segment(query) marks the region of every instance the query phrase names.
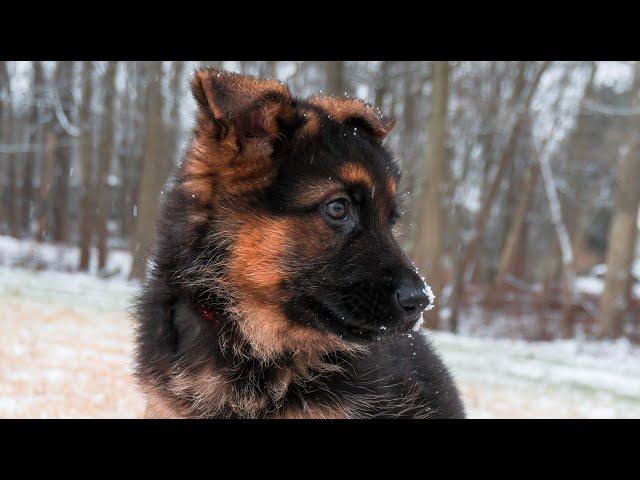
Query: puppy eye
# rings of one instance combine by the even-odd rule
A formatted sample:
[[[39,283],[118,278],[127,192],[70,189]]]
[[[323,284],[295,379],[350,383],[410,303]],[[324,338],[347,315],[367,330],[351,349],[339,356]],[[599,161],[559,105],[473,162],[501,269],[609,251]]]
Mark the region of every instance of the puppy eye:
[[[348,214],[348,201],[342,198],[340,199],[336,199],[326,203],[324,208],[326,213],[333,219],[338,220],[342,220],[346,218]]]

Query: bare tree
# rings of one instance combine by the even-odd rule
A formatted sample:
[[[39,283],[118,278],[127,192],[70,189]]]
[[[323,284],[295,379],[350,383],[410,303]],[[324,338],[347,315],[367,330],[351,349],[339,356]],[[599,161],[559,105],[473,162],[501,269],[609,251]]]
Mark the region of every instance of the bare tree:
[[[11,98],[11,82],[6,61],[0,61],[0,145],[11,142],[9,131],[13,126],[9,118],[10,112],[5,117],[5,111],[12,109]],[[5,187],[0,182],[0,187],[3,187],[0,193],[0,220],[6,219],[7,215],[5,208],[5,198],[7,191],[10,187],[10,183]],[[9,165],[0,161],[0,175],[4,176],[8,179],[10,171]],[[3,96],[7,99],[6,109],[3,101]],[[2,160],[1,155],[0,160]]]
[[[41,108],[38,104],[44,100],[45,83],[42,62],[33,62],[33,72],[31,88],[32,90],[32,103],[29,116],[29,126],[27,130],[27,135],[28,141],[36,145],[42,143],[41,112]],[[24,164],[22,174],[22,207],[20,216],[22,234],[30,234],[31,211],[34,203],[34,193],[35,189],[34,185],[35,167],[38,157],[39,152],[37,148],[32,148],[26,156],[24,160]]]
[[[8,228],[9,233],[14,237],[18,237],[20,232],[17,203],[18,195],[16,155],[13,151],[6,154],[7,162],[7,178],[6,207],[4,211],[0,213],[7,218]],[[9,144],[13,143],[16,138],[16,129],[14,124],[13,101],[10,76],[7,62],[0,62],[0,93],[6,97],[6,103],[0,102],[0,124],[2,127],[2,139]]]
[[[53,199],[53,219],[51,227],[54,241],[66,243],[69,238],[69,180],[71,163],[70,132],[66,124],[71,118],[72,106],[74,101],[72,88],[73,76],[73,62],[67,61],[62,61],[56,63],[55,82],[51,89],[53,102],[57,121],[55,125],[56,141],[56,152],[54,170]]]
[[[384,109],[384,100],[388,92],[389,88],[389,71],[391,66],[391,62],[387,61],[382,61],[380,64],[378,74],[379,72],[379,77],[376,83],[375,93],[374,104],[378,109]]]
[[[155,219],[158,209],[158,198],[166,172],[165,168],[166,162],[166,138],[162,121],[162,95],[161,91],[162,69],[162,62],[152,62],[143,64],[144,76],[146,83],[146,102],[145,145],[141,176],[141,187],[137,205],[137,215],[136,232],[132,242],[133,263],[131,273],[131,279],[141,279],[145,277],[147,257],[152,244]]]
[[[120,232],[122,238],[129,238],[134,228],[135,223],[134,210],[134,203],[136,198],[139,181],[139,175],[142,163],[143,147],[139,132],[144,120],[144,91],[139,87],[140,69],[137,63],[131,62],[126,64],[127,84],[123,92],[124,97],[120,111],[122,131],[121,137],[122,141],[118,157],[122,183],[121,189]]]
[[[106,265],[108,253],[107,245],[108,233],[108,222],[111,212],[111,198],[108,178],[113,155],[114,141],[114,111],[115,89],[115,78],[117,66],[117,62],[109,61],[103,77],[103,102],[104,106],[102,128],[100,139],[98,168],[97,173],[97,209],[95,219],[95,227],[97,239],[98,257],[98,270],[103,271]]]
[[[539,163],[535,161],[531,161],[528,168],[523,185],[521,186],[520,195],[513,220],[510,225],[505,244],[501,255],[495,280],[495,285],[494,290],[499,291],[503,288],[505,277],[515,260],[517,251],[523,237],[524,224],[526,216],[530,209],[532,204],[534,189],[539,177],[540,172]]]
[[[415,72],[410,68],[405,68],[403,73],[402,88],[402,112],[400,126],[401,130],[399,135],[400,139],[399,146],[399,152],[402,162],[402,166],[406,173],[403,178],[407,185],[407,189],[414,193],[408,200],[407,210],[410,216],[417,211],[417,203],[421,197],[417,194],[420,181],[418,171],[419,161],[415,151],[416,135],[417,113],[420,96],[415,85]],[[415,236],[417,233],[414,225],[410,225],[410,236],[412,243],[415,243]]]
[[[547,69],[550,62],[545,62],[536,72],[530,86],[526,97],[519,110],[498,163],[497,170],[490,187],[483,200],[480,208],[475,217],[473,224],[473,235],[461,257],[458,270],[455,275],[451,300],[451,309],[450,326],[452,331],[457,332],[460,303],[463,295],[464,281],[469,265],[477,256],[477,251],[483,239],[487,221],[498,194],[500,186],[508,165],[513,156],[520,135],[529,111],[530,106],[543,74]]]
[[[570,231],[573,251],[576,252],[583,247],[587,228],[589,223],[589,215],[597,192],[590,191],[586,186],[588,180],[585,166],[585,162],[590,156],[589,140],[592,135],[587,126],[588,115],[586,109],[587,104],[592,100],[595,83],[595,78],[598,68],[598,62],[591,62],[589,77],[581,100],[575,135],[575,144],[568,146],[570,159],[578,167],[574,171],[574,178],[575,188],[571,215],[566,217]]]
[[[82,94],[79,112],[79,120],[82,130],[80,138],[80,151],[82,166],[82,190],[80,206],[81,210],[79,226],[80,232],[80,251],[79,270],[84,271],[89,270],[92,234],[94,229],[93,214],[95,207],[93,168],[93,143],[91,109],[92,96],[93,92],[92,86],[93,76],[93,62],[86,61],[82,63],[81,83]]]
[[[550,216],[557,238],[557,244],[560,250],[562,270],[562,313],[560,325],[560,331],[563,338],[571,338],[573,331],[573,308],[575,301],[575,279],[576,275],[575,260],[575,255],[559,197],[557,183],[553,174],[550,161],[550,152],[545,151],[548,145],[553,144],[552,139],[559,126],[560,116],[556,113],[551,132],[543,142],[543,146],[537,154],[537,158],[540,165],[544,187],[549,206]],[[563,96],[566,91],[568,83],[569,70],[568,69],[559,84],[560,94],[553,109],[557,110]],[[592,87],[587,83],[582,99],[582,103]],[[595,73],[592,69],[592,75],[589,81],[592,82]]]
[[[479,137],[482,153],[483,166],[482,171],[482,191],[487,193],[488,189],[491,169],[494,164],[495,151],[494,151],[496,134],[497,134],[499,122],[498,116],[500,107],[500,99],[502,91],[504,78],[505,73],[499,72],[497,62],[492,62],[490,67],[491,89],[489,99],[483,111],[483,119],[485,119],[482,126],[482,130]],[[519,62],[518,69],[518,76],[514,86],[514,93],[510,103],[509,108],[515,108],[518,95],[521,93],[524,86],[521,80],[527,62]]]
[[[429,124],[427,154],[423,178],[423,191],[418,224],[419,236],[414,246],[414,258],[420,270],[429,264],[428,271],[429,283],[436,292],[440,292],[443,282],[442,262],[444,237],[444,223],[442,207],[444,202],[445,179],[449,86],[449,62],[433,62],[432,99],[432,110]],[[439,324],[438,308],[435,312],[435,327]]]
[[[541,152],[537,154],[546,194],[549,205],[550,215],[552,224],[556,233],[560,250],[562,263],[562,302],[561,333],[564,339],[570,337],[572,328],[572,324],[571,313],[575,295],[574,288],[575,277],[574,256],[567,228],[562,215],[561,205],[558,196],[556,182],[551,168],[549,156],[546,152]]]
[[[505,276],[518,258],[522,260],[523,251],[518,251],[523,244],[524,220],[531,207],[536,184],[541,174],[540,161],[548,160],[546,148],[551,144],[550,137],[543,140],[543,146],[535,152],[529,153],[533,157],[529,162],[525,178],[519,189],[520,193],[513,219],[508,223],[509,227],[504,246],[502,250],[495,282],[494,292],[500,291],[504,285]],[[590,77],[586,84],[580,104],[582,106],[591,94],[596,70],[596,65],[594,61],[591,70]],[[561,211],[553,211],[552,214],[556,216],[551,220],[561,224],[556,225],[556,231],[566,229],[564,220],[560,217]],[[556,119],[560,118],[558,107],[563,95],[561,93],[552,109],[555,113]],[[578,154],[584,155],[585,151],[584,141],[579,144]],[[551,185],[551,181],[547,179],[544,186],[550,186],[555,190],[555,185]],[[567,72],[562,83],[566,87]],[[567,335],[568,320],[565,324],[565,335]],[[565,309],[567,316],[570,305],[566,305]],[[573,264],[566,268],[574,270]],[[550,177],[550,168],[545,165]],[[544,160],[540,157],[545,154]],[[568,274],[570,279],[572,274]],[[566,244],[563,248],[567,248]]]
[[[618,337],[623,334],[624,324],[624,313],[628,305],[631,280],[630,271],[634,256],[634,250],[638,233],[637,219],[640,206],[640,138],[637,133],[640,122],[634,117],[630,134],[631,141],[629,146],[618,166],[613,215],[609,232],[607,254],[606,258],[607,268],[604,291],[601,298],[599,320],[601,335],[605,337]],[[640,104],[640,62],[636,62],[634,79],[632,87],[632,96],[631,105],[633,109]]]
[[[345,62],[341,61],[328,61],[325,66],[326,80],[326,93],[332,95],[343,96],[348,89],[345,73]]]
[[[277,78],[277,61],[265,61],[260,63],[260,70],[259,75],[263,78]]]
[[[54,130],[55,126],[55,116],[51,108],[51,95],[44,91],[47,87],[43,84],[38,92],[32,94],[33,103],[31,107],[31,118],[38,118],[38,126],[31,126],[36,129],[32,135],[34,147],[31,153],[35,157],[36,153],[42,157],[40,172],[40,183],[38,191],[36,240],[40,242],[46,241],[50,235],[53,210],[51,195],[53,190],[58,136]],[[42,70],[42,65],[35,65],[35,61],[33,68],[40,71],[39,75],[43,75]]]
[[[50,200],[54,178],[54,173],[56,157],[57,136],[54,132],[52,127],[49,123],[44,130],[44,137],[45,147],[40,178],[40,186],[38,194],[39,202],[39,213],[37,223],[37,235],[36,239],[41,242],[47,239],[51,223],[50,214]]]
[[[180,61],[175,61],[172,66],[172,71],[169,88],[171,93],[172,103],[170,113],[170,121],[169,125],[171,138],[169,147],[168,162],[168,168],[172,169],[178,160],[178,156],[180,145],[181,134],[180,111],[182,86],[184,82],[184,62]]]

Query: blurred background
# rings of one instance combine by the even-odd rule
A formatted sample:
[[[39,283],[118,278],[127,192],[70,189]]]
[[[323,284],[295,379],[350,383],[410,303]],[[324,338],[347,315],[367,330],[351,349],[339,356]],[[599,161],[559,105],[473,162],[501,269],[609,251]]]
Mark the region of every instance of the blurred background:
[[[127,309],[145,271],[146,254],[153,239],[153,223],[164,184],[188,143],[195,108],[189,92],[189,76],[196,67],[211,66],[284,81],[295,95],[328,94],[358,96],[397,118],[396,127],[386,141],[402,166],[405,207],[400,239],[436,294],[436,308],[426,315],[425,327],[460,384],[472,417],[640,417],[640,126],[640,64],[636,62],[408,62],[404,61],[16,62],[0,63],[0,417],[129,417],[141,414],[143,403],[130,376],[132,323]]]

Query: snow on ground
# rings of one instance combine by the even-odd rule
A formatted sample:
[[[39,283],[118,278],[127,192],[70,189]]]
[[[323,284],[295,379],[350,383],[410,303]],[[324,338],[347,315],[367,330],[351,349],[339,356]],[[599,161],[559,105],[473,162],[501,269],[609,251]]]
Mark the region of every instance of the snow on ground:
[[[4,266],[0,270],[0,417],[121,418],[142,416],[144,401],[131,378],[133,324],[127,309],[137,285],[117,279],[99,279],[89,275],[47,271],[35,271]],[[562,418],[640,417],[640,349],[624,341],[604,343],[569,341],[542,343],[456,336],[444,333],[427,332],[458,381],[470,418]]]
[[[101,280],[88,275],[51,272],[35,272],[18,268],[0,267],[0,400],[0,417],[39,418],[124,418],[140,416],[144,408],[144,403],[132,379],[132,323],[126,311],[135,285],[115,280]]]
[[[35,270],[50,270],[66,272],[77,272],[79,261],[79,247],[59,244],[39,242],[29,239],[16,239],[12,237],[0,235],[0,265],[23,267]],[[111,247],[108,253],[105,271],[109,278],[127,279],[131,268],[132,258],[128,251]],[[97,264],[98,259],[97,250],[94,246],[91,250],[89,272],[95,275],[98,271]]]
[[[439,332],[428,333],[460,385],[470,416],[482,418],[640,418],[640,348],[624,340],[612,342],[581,342],[577,341],[529,342],[514,340],[463,337]]]

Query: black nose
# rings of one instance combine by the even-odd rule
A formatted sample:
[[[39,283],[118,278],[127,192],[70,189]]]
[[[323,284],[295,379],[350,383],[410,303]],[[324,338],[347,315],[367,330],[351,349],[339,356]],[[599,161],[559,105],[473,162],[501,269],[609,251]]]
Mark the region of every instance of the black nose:
[[[430,305],[431,301],[427,293],[424,282],[415,274],[411,271],[411,275],[402,278],[398,285],[395,294],[396,299],[399,306],[404,313],[405,317],[410,317],[416,315]]]

